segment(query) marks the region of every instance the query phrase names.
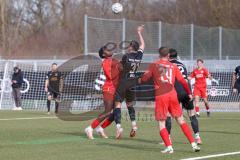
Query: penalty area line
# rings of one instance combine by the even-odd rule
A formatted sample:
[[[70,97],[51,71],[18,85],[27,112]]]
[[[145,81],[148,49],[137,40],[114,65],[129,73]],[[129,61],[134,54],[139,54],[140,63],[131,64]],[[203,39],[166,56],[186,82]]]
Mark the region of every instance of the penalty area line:
[[[219,154],[211,155],[199,157],[195,157],[191,158],[181,159],[182,160],[197,160],[206,159],[220,157],[228,156],[232,155],[236,155],[240,154],[240,151],[236,152],[234,152]]]
[[[8,121],[21,120],[32,120],[45,119],[55,119],[58,117],[30,117],[28,118],[10,118],[4,119],[0,119],[0,121]]]

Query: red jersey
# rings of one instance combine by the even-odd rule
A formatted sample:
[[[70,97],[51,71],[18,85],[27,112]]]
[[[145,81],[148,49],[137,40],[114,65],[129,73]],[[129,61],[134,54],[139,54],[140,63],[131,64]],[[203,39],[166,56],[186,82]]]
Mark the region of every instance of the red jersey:
[[[102,63],[103,70],[106,77],[106,80],[103,86],[103,91],[108,91],[110,89],[115,89],[117,88],[120,74],[120,62],[117,60],[110,57],[109,58],[105,58]]]
[[[202,69],[195,68],[197,69],[194,69],[190,76],[191,78],[195,78],[195,86],[199,87],[200,88],[206,88],[207,84],[206,83],[206,79],[209,75],[209,73],[207,69],[205,68],[200,68]]]
[[[164,60],[160,59],[160,60],[155,62],[150,65],[148,71],[146,71],[142,77],[142,82],[147,81],[151,76],[153,79],[155,88],[155,92],[159,92],[159,94],[155,94],[155,96],[166,93],[174,89],[175,78],[176,79],[181,83],[188,94],[192,94],[191,93],[190,89],[186,81],[182,75],[180,71],[176,65],[166,60]]]

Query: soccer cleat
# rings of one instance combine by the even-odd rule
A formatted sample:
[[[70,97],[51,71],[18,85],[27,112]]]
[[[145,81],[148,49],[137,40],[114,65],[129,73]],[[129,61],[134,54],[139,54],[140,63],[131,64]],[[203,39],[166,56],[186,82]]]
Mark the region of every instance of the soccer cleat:
[[[200,151],[200,147],[195,143],[192,143],[192,150],[195,152],[199,152]]]
[[[49,115],[50,115],[50,112],[45,113]]]
[[[116,128],[116,139],[121,139],[123,131],[123,128]]]
[[[138,126],[135,126],[131,129],[130,133],[130,137],[135,137],[136,136],[136,132],[138,128],[136,127]]]
[[[196,116],[199,117],[200,117],[200,113],[198,112],[196,112]]]
[[[23,110],[22,107],[17,107],[17,110]]]
[[[100,126],[98,126],[95,130],[97,133],[98,134],[103,138],[108,138],[108,137],[105,133],[103,128]]]
[[[197,137],[196,136],[195,141],[197,144],[198,145],[202,145],[202,142],[200,137]]]
[[[170,154],[174,153],[174,151],[172,147],[173,146],[169,146],[167,147],[163,150],[160,152],[164,153],[168,153]]]
[[[86,128],[85,130],[86,136],[87,134],[88,139],[93,140],[94,139],[93,134],[93,130],[90,126]]]
[[[15,107],[11,110],[19,110],[17,109],[19,108]]]
[[[210,111],[207,111],[207,117],[210,117]]]

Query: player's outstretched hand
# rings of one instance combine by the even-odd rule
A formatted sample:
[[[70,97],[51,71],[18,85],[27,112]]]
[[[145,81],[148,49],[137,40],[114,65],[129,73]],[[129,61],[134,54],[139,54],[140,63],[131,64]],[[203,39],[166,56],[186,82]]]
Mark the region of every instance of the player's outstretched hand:
[[[138,33],[142,33],[144,29],[144,25],[141,25],[137,27],[137,31]]]

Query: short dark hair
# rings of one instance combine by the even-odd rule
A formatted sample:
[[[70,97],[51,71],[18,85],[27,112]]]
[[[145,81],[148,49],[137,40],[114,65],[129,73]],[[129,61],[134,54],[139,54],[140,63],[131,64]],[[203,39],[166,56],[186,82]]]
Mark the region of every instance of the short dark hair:
[[[136,51],[138,51],[140,46],[139,47],[139,43],[137,41],[133,40],[132,40],[129,45],[131,47]]]
[[[57,63],[52,63],[52,67],[54,65],[57,65]]]
[[[105,59],[104,53],[107,48],[108,47],[104,46],[100,48],[98,54],[99,52],[99,57],[103,59],[104,57]]]
[[[203,63],[205,62],[201,59],[197,59],[197,62],[201,62]]]
[[[165,47],[160,47],[159,49],[159,53],[161,57],[164,57],[168,55],[169,53],[169,48]]]
[[[169,48],[170,58],[177,58],[178,54],[176,50],[172,48],[170,50]]]

